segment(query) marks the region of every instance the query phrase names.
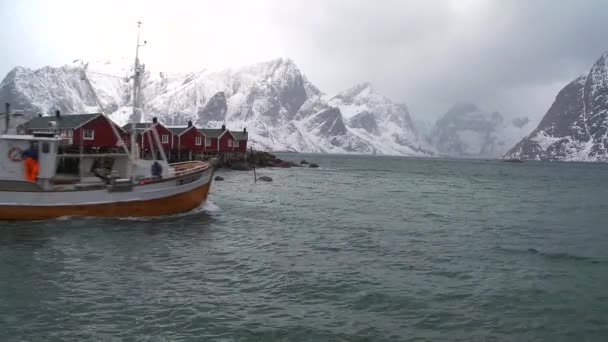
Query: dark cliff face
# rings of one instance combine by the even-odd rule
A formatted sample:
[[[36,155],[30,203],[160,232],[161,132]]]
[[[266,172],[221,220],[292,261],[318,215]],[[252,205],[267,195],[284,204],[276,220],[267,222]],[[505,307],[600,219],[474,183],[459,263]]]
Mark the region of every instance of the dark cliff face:
[[[346,135],[347,129],[344,123],[340,110],[332,107],[322,111],[316,114],[311,123],[315,125],[321,134],[325,136],[335,136]]]
[[[227,111],[227,101],[226,96],[224,92],[219,92],[211,97],[203,109],[199,111],[197,120],[196,125],[203,125],[209,121],[220,121],[225,120]]]
[[[364,111],[352,117],[349,121],[349,126],[355,128],[361,128],[372,134],[377,135],[380,133],[376,119],[373,113],[368,112]]]
[[[569,160],[592,161],[604,161],[608,159],[608,144],[607,140],[608,124],[608,66],[607,62],[608,54],[604,54],[594,65],[588,73],[571,82],[559,92],[554,102],[535,130],[511,149],[504,158],[514,158],[540,160]]]
[[[274,85],[277,93],[278,99],[282,106],[287,109],[287,118],[285,119],[291,120],[308,98],[305,81],[302,74],[292,61],[288,59],[282,62],[281,66],[276,69],[273,75],[282,81]]]

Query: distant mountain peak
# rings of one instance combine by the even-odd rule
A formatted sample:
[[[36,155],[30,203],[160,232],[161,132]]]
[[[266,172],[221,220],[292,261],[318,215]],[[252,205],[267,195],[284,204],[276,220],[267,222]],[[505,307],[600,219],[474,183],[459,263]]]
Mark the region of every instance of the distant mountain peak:
[[[376,92],[371,82],[367,81],[365,81],[357,84],[350,88],[352,91],[360,93],[364,91]]]
[[[525,135],[527,131],[525,127],[529,120],[525,117],[506,122],[501,114],[497,112],[485,112],[475,104],[462,102],[454,105],[440,118],[436,122],[429,134],[429,139],[434,147],[442,154],[453,157],[484,158],[499,157],[518,139]]]
[[[378,95],[374,88],[370,82],[362,82],[351,87],[341,92],[332,98],[346,102],[353,102],[357,98],[367,98],[371,95]]]

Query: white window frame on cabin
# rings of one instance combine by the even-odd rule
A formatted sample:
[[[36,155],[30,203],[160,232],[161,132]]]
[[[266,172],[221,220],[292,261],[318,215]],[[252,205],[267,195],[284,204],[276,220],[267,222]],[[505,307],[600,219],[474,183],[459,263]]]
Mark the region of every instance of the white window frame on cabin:
[[[239,146],[239,140],[234,140],[233,145],[234,148],[238,148]]]
[[[84,129],[83,132],[83,140],[88,140],[88,141],[96,139],[95,138],[95,130],[91,129]],[[91,133],[90,135],[86,133]]]
[[[212,146],[212,142],[210,137],[205,137],[206,148],[207,147],[208,147]]]
[[[232,147],[233,143],[232,145],[233,140],[231,139],[229,139],[227,144],[229,148],[233,148]]]
[[[169,142],[169,135],[165,134],[164,133],[161,137],[161,143],[164,144],[168,144]]]
[[[195,141],[195,145],[199,146],[202,145],[202,137],[200,136],[196,136]]]
[[[67,132],[67,134],[66,134],[68,138],[72,138],[73,136],[73,130],[71,129],[66,130]]]

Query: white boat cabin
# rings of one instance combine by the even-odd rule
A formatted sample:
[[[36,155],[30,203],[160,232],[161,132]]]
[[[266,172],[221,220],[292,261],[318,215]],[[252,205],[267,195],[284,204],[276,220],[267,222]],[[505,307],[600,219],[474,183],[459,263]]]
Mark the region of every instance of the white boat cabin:
[[[106,187],[112,184],[121,183],[131,185],[143,179],[163,178],[173,174],[175,170],[162,160],[133,160],[128,153],[97,153],[93,154],[69,153],[60,150],[61,138],[52,134],[41,133],[32,135],[0,135],[0,156],[5,156],[0,161],[0,186],[4,189],[50,191],[75,190],[96,187]],[[24,156],[32,153],[37,156],[38,168],[37,179],[33,181],[27,179]]]

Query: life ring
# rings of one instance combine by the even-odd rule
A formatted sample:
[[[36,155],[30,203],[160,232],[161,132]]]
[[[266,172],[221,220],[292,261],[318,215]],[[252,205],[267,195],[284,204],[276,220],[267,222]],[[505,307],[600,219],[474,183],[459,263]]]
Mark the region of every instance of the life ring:
[[[15,162],[19,162],[23,160],[23,150],[20,148],[16,146],[13,146],[8,152],[8,158],[13,161]]]

